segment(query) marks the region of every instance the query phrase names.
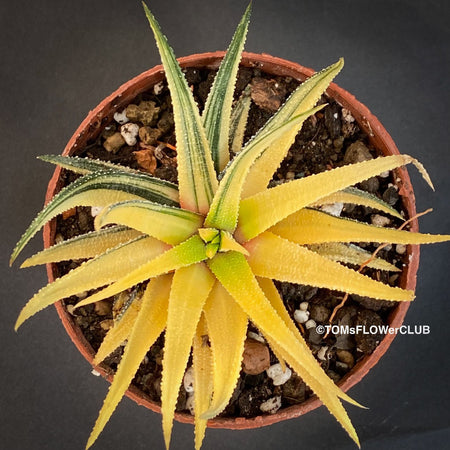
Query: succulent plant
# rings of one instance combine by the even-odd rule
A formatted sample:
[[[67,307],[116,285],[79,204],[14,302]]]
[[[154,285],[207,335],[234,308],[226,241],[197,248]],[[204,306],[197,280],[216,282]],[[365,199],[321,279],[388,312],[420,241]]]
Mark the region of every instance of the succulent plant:
[[[318,205],[340,202],[369,206],[402,219],[398,212],[378,198],[351,187],[371,177],[409,163],[415,164],[431,186],[427,173],[415,159],[407,155],[389,156],[345,166],[268,188],[272,176],[286,155],[305,119],[325,106],[314,106],[343,66],[342,59],[303,82],[264,126],[243,146],[243,137],[250,99],[246,94],[233,106],[234,85],[250,18],[250,5],[246,10],[216,76],[204,109],[200,112],[174,54],[153,15],[144,5],[160,53],[172,99],[177,143],[178,185],[118,165],[78,157],[46,156],[41,158],[83,175],[56,195],[37,216],[14,249],[11,264],[35,233],[50,219],[74,206],[98,206],[103,208],[95,220],[95,231],[59,243],[27,259],[21,267],[65,260],[87,259],[80,266],[41,289],[24,307],[16,323],[16,328],[38,311],[61,299],[85,291],[98,290],[77,304],[77,308],[123,293],[127,299],[113,326],[108,332],[95,358],[96,365],[126,341],[124,353],[87,445],[93,444],[126,391],[147,351],[161,334],[165,333],[161,395],[164,438],[168,448],[179,389],[191,352],[193,360],[195,415],[195,446],[200,449],[208,420],[224,410],[234,390],[240,373],[243,350],[249,321],[256,325],[283,366],[287,364],[302,378],[358,444],[358,437],[340,401],[356,402],[338,388],[319,365],[287,311],[273,281],[278,280],[327,288],[377,299],[412,301],[414,292],[380,283],[338,262],[360,264],[369,257],[361,248],[347,244],[358,242],[421,244],[448,240],[449,236],[431,235],[378,227],[330,215],[318,209]],[[383,270],[397,269],[378,257],[370,263]],[[230,148],[236,154],[230,162]]]

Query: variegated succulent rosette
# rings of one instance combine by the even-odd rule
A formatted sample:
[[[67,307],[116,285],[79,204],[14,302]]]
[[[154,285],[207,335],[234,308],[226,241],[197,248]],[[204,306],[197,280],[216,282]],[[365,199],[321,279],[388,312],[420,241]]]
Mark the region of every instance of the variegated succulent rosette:
[[[204,109],[201,114],[174,54],[153,15],[144,5],[160,53],[172,99],[177,144],[178,185],[114,164],[76,157],[46,156],[41,158],[83,175],[59,192],[38,215],[18,243],[11,258],[12,263],[27,243],[48,220],[76,206],[103,206],[95,221],[95,231],[59,243],[27,259],[21,267],[67,260],[88,259],[83,264],[41,289],[24,307],[17,321],[16,328],[35,313],[59,300],[84,291],[103,288],[78,303],[77,308],[108,298],[149,280],[143,294],[135,296],[108,332],[95,358],[97,365],[126,341],[122,359],[87,445],[94,443],[121,399],[150,347],[164,331],[165,335],[161,396],[164,438],[168,449],[179,388],[191,353],[193,358],[195,415],[195,448],[200,449],[208,420],[220,414],[228,404],[240,374],[243,350],[249,321],[256,325],[283,366],[287,364],[302,378],[358,444],[358,437],[340,401],[356,402],[338,388],[319,365],[287,311],[273,281],[278,280],[326,288],[373,298],[400,301],[413,301],[414,292],[385,285],[339,263],[363,263],[368,255],[350,242],[422,244],[448,240],[449,236],[422,234],[378,227],[330,215],[318,209],[319,205],[340,202],[367,206],[404,220],[398,212],[383,201],[352,186],[379,174],[410,163],[415,164],[431,186],[431,182],[422,166],[409,155],[394,155],[345,166],[268,188],[269,181],[286,155],[305,119],[325,106],[314,107],[343,65],[342,59],[303,82],[265,125],[243,146],[243,138],[251,99],[245,94],[233,105],[235,81],[249,23],[250,5],[246,10],[216,76]],[[369,264],[383,270],[396,270],[386,261],[376,257]],[[230,148],[236,155],[230,162]]]

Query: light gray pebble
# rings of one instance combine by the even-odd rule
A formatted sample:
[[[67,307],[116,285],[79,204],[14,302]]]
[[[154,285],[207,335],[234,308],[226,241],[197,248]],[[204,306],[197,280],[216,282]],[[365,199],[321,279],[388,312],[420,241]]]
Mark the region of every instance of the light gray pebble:
[[[193,368],[191,365],[186,371],[183,380],[183,384],[184,388],[187,393],[193,393],[194,391],[194,375]]]
[[[380,215],[381,214],[373,214],[371,217],[371,223],[376,226],[383,227],[387,226],[391,224],[391,220],[388,217]]]
[[[281,396],[277,396],[270,398],[261,404],[260,406],[260,410],[265,413],[274,414],[280,409],[281,405]]]

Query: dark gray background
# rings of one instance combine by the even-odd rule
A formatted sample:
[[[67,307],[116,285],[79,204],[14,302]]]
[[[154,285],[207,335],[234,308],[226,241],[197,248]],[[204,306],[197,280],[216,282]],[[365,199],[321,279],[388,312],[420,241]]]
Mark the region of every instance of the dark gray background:
[[[34,158],[40,154],[59,153],[88,111],[123,82],[160,62],[139,1],[135,0],[23,1],[0,1],[1,58],[1,166],[2,192],[1,289],[2,293],[0,379],[0,449],[83,449],[107,390],[107,382],[90,374],[91,369],[69,340],[52,307],[47,309],[24,325],[17,335],[11,330],[18,313],[27,299],[45,282],[45,269],[17,270],[6,265],[12,247],[41,206],[52,168]],[[249,51],[270,53],[319,69],[344,56],[347,64],[337,81],[373,110],[390,132],[401,151],[416,156],[426,165],[437,188],[434,194],[413,171],[419,212],[433,206],[434,212],[421,220],[422,231],[450,232],[448,200],[449,191],[449,37],[450,3],[446,0],[423,1],[341,0],[276,1],[256,0],[246,47]],[[430,325],[430,336],[399,336],[378,366],[350,393],[370,410],[348,409],[365,449],[400,449],[449,448],[448,336],[449,300],[448,244],[423,247],[417,294],[405,323]],[[154,0],[149,3],[178,55],[225,49],[246,5],[246,1]],[[352,449],[356,448],[324,407],[302,418],[253,431],[208,430],[204,449],[276,449],[281,448]],[[98,441],[95,449],[163,449],[160,417],[125,398]],[[193,430],[190,426],[175,424],[171,449],[193,448]],[[27,255],[41,247],[39,237],[29,246]]]

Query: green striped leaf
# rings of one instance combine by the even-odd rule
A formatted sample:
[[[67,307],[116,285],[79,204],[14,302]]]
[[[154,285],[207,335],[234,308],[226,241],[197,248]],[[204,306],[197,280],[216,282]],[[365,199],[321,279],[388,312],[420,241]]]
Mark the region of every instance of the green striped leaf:
[[[134,239],[142,233],[138,231],[124,227],[110,227],[103,230],[90,232],[59,243],[36,254],[24,261],[20,268],[30,267],[36,265],[62,261],[84,259],[92,258],[101,254],[111,248]]]
[[[105,208],[97,217],[95,221],[96,228],[100,228],[109,224],[117,224],[124,225],[147,234],[169,244],[174,245],[178,244],[185,240],[195,233],[202,224],[204,219],[200,214],[178,208],[162,205],[147,201],[139,200],[132,200],[130,201],[116,203]]]
[[[98,171],[111,170],[129,173],[141,173],[148,177],[152,177],[150,175],[128,167],[113,163],[90,158],[83,158],[75,156],[51,155],[44,155],[36,157],[45,162],[57,165],[63,168],[83,175],[89,173]],[[176,185],[165,181],[169,187],[176,189]]]
[[[230,122],[230,130],[229,134],[230,148],[232,153],[235,154],[239,153],[242,149],[247,122],[251,104],[250,85],[246,88],[237,102],[232,111]]]
[[[144,199],[171,206],[176,206],[178,198],[177,190],[173,190],[170,197],[167,196],[167,185],[157,178],[151,178],[144,175],[111,171],[100,171],[85,175],[60,191],[53,198],[36,217],[21,238],[13,251],[10,261],[11,265],[28,242],[42,227],[48,221],[65,211],[77,206],[99,206],[104,207],[122,201],[136,199]]]
[[[353,244],[346,244],[335,242],[328,243],[308,245],[308,248],[318,254],[332,260],[345,263],[359,266],[365,264],[367,267],[387,271],[398,272],[402,270],[396,267],[396,266],[381,258],[376,257],[372,259],[372,253]]]
[[[205,226],[216,228],[232,232],[235,230],[237,224],[242,188],[244,184],[246,175],[257,158],[273,143],[278,139],[283,138],[284,134],[293,130],[298,131],[306,118],[324,107],[324,104],[300,115],[296,116],[269,132],[257,133],[252,140],[247,143],[244,148],[234,159],[231,163],[219,185],[219,189],[216,193],[205,221]]]
[[[217,174],[223,170],[229,161],[229,153],[228,140],[230,125],[230,117],[237,72],[247,33],[251,10],[251,4],[249,4],[237,28],[227,52],[220,66],[209,94],[205,106],[202,117],[207,139],[210,145],[211,152]]]
[[[159,25],[154,17],[145,4],[143,4],[146,15],[154,34],[160,54],[171,95],[174,115],[175,131],[177,143],[178,178],[180,203],[183,208],[196,212],[206,214],[217,187],[216,175],[207,138],[197,106],[182,71],[166,38],[162,33]]]
[[[356,188],[354,187],[349,187],[341,191],[336,192],[321,199],[311,206],[330,204],[338,202],[341,203],[346,203],[368,207],[382,211],[400,219],[404,221],[404,217],[401,214],[388,204],[374,195]]]
[[[296,115],[304,113],[314,107],[333,79],[340,71],[344,64],[342,57],[339,61],[332,65],[315,74],[301,84],[291,95],[285,103],[272,117],[265,125],[261,131],[268,132],[276,128],[289,119]],[[251,169],[243,189],[243,198],[253,195],[264,190],[267,186],[273,175],[285,157],[290,147],[294,142],[296,134],[294,131],[286,134],[283,139],[272,145],[270,149],[259,158]]]

